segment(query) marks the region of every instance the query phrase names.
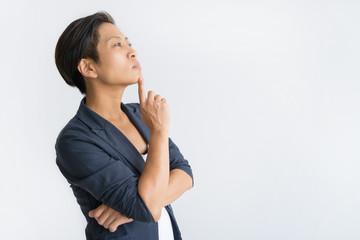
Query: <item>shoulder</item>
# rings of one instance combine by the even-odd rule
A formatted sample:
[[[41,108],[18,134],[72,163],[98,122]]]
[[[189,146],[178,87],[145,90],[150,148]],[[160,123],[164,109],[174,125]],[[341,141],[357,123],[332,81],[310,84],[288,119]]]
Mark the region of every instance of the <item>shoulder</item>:
[[[66,134],[72,133],[76,133],[79,134],[88,132],[89,128],[86,124],[85,124],[76,116],[73,117],[73,118],[69,120],[67,124],[62,128],[58,135],[58,137],[60,137]]]
[[[125,105],[129,108],[135,111],[139,111],[140,109],[140,104],[135,102],[133,103],[126,103]]]
[[[62,128],[58,135],[56,139],[55,146],[56,151],[58,151],[66,146],[66,148],[72,148],[75,146],[75,142],[91,142],[93,138],[91,135],[91,131],[87,125],[83,123],[80,119],[75,116],[73,118],[69,120],[67,124]]]

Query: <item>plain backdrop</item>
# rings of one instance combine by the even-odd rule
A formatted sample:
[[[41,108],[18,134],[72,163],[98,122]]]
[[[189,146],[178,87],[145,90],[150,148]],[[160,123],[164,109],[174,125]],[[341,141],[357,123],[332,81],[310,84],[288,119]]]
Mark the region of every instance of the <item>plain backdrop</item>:
[[[185,240],[238,239],[251,240],[360,239],[360,126],[360,67],[360,13],[360,1],[265,1],[119,1],[33,1],[4,1],[0,3],[1,52],[0,63],[0,122],[1,141],[0,146],[0,239],[32,239],[72,240],[85,239],[84,231],[86,223],[69,185],[56,166],[54,145],[58,133],[76,113],[82,96],[78,90],[65,84],[55,66],[54,51],[59,36],[73,20],[104,10],[113,16],[118,27],[132,42],[142,66],[146,91],[152,90],[168,99],[171,114],[170,135],[192,167],[196,185],[172,205]],[[122,102],[138,102],[137,83],[126,88]]]

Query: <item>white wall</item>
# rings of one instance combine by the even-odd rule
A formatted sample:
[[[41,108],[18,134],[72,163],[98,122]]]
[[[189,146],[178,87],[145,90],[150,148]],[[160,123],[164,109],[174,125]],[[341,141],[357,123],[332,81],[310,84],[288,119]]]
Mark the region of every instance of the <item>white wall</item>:
[[[85,221],[69,186],[56,166],[54,145],[58,132],[76,112],[82,96],[78,90],[67,86],[58,73],[54,61],[54,50],[58,38],[70,21],[106,9],[115,19],[118,27],[132,42],[139,55],[147,90],[153,90],[168,99],[171,112],[170,135],[192,165],[196,185],[173,205],[184,239],[188,240],[209,239],[283,240],[292,239],[360,239],[360,162],[360,109],[359,41],[360,5],[358,1],[107,1],[63,1],[17,1],[0,3],[1,45],[0,130],[1,134],[0,153],[1,164],[0,171],[0,230],[2,239],[85,239],[84,231]],[[137,85],[131,85],[126,92],[122,102],[138,102]]]

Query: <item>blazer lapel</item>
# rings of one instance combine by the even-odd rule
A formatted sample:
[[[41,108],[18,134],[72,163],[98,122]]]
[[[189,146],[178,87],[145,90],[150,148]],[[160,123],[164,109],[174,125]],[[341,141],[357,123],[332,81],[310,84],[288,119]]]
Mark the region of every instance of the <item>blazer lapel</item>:
[[[89,108],[85,103],[87,97],[84,97],[81,101],[77,116],[89,126],[93,132],[99,136],[119,153],[137,170],[139,175],[141,173],[144,167],[145,163],[143,158],[135,147],[126,137],[123,133],[110,122],[105,119]],[[141,119],[141,113],[134,107],[129,107],[121,102],[121,108],[127,116],[140,133],[147,143],[149,143],[149,139],[150,131]]]
[[[122,109],[126,114],[129,118],[130,120],[138,130],[142,136],[145,140],[148,145],[149,142],[150,130],[146,125],[141,119],[141,113],[135,106],[133,110],[125,105],[125,104],[121,102],[121,107]]]

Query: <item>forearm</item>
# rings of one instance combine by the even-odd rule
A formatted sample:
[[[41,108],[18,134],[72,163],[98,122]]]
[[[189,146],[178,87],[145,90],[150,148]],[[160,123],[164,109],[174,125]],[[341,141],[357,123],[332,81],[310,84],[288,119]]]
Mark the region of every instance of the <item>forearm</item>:
[[[178,169],[172,169],[170,173],[169,181],[164,201],[163,202],[163,206],[167,206],[173,202],[183,194],[188,189],[192,188],[192,179],[187,173],[182,170]],[[101,225],[113,232],[117,229],[118,226],[124,223],[130,222],[133,220],[126,217],[119,212],[103,204],[97,208],[89,212],[89,216],[95,218],[98,222]]]
[[[138,182],[138,190],[139,194],[149,209],[153,216],[155,221],[158,221],[161,215],[161,210],[167,192],[169,181],[169,152],[168,135],[168,131],[155,131],[150,133],[148,153],[146,161],[145,166],[141,175]]]
[[[186,191],[192,188],[192,180],[190,176],[185,172],[179,169],[173,169],[170,173],[169,182],[163,204],[163,206],[166,206],[172,203],[177,199]]]

